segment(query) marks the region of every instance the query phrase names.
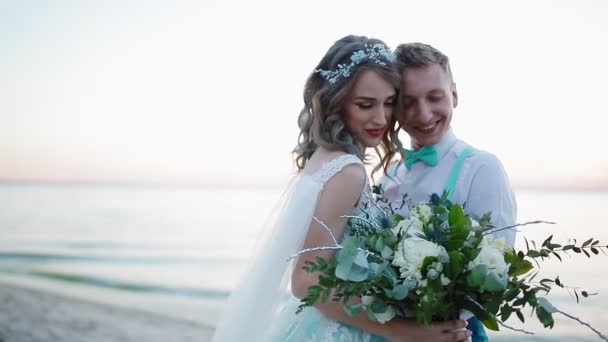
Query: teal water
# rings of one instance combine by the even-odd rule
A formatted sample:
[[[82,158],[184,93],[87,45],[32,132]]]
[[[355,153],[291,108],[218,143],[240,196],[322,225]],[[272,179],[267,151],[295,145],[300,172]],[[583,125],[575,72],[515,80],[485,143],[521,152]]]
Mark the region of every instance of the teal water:
[[[213,325],[224,301],[242,272],[264,218],[280,195],[280,189],[204,189],[4,184],[0,189],[0,280],[84,299],[132,307]],[[608,243],[608,225],[603,215],[608,203],[608,193],[540,192],[518,191],[519,222],[538,220],[556,221],[558,225],[534,225],[522,227],[515,248],[525,248],[523,237],[540,242],[553,233],[555,242],[573,237],[583,241],[592,236]],[[580,287],[600,294],[581,300],[580,305],[568,291],[555,291],[549,298],[557,307],[590,323],[608,333],[608,277],[607,256],[599,255],[590,260],[580,255],[573,255],[562,262],[550,261],[541,264],[543,277],[559,277],[567,285]],[[519,324],[516,318],[509,320],[508,324],[536,332],[535,337],[507,331],[491,335],[493,341],[519,340],[524,341],[568,340],[595,341],[597,337],[585,327],[568,319],[556,317],[556,327],[551,331],[543,329],[532,317],[526,317],[526,325]]]

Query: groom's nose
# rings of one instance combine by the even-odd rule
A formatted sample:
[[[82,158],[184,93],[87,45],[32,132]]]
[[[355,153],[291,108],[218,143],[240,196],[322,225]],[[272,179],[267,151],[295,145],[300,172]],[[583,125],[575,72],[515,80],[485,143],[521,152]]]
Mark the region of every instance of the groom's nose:
[[[420,101],[416,107],[415,107],[413,115],[415,120],[419,122],[427,122],[431,120],[433,116],[433,114],[431,106],[425,101]]]

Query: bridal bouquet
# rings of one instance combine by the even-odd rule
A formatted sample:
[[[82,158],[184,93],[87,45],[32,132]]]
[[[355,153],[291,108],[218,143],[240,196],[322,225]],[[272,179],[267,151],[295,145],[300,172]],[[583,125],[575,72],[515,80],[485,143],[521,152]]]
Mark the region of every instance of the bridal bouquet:
[[[320,300],[324,302],[330,299],[341,304],[350,316],[364,310],[370,319],[383,323],[390,320],[397,315],[412,318],[423,324],[475,315],[488,329],[499,330],[499,325],[509,328],[504,322],[514,316],[524,323],[523,309],[529,306],[544,327],[552,328],[554,324],[553,314],[559,313],[578,320],[552,306],[545,296],[556,287],[565,288],[559,277],[552,279],[542,278],[535,281],[540,269],[539,260],[554,257],[561,261],[561,255],[569,252],[582,253],[590,257],[608,248],[593,238],[582,243],[558,244],[549,237],[539,246],[526,240],[526,251],[517,251],[506,245],[504,239],[495,237],[491,234],[503,229],[510,229],[527,224],[544,222],[538,221],[497,229],[490,224],[490,214],[476,219],[465,214],[462,206],[449,201],[446,195],[433,194],[428,202],[420,203],[410,209],[408,218],[396,213],[404,206],[405,196],[400,208],[393,208],[391,203],[371,201],[359,216],[349,216],[345,236],[339,245],[334,236],[335,246],[323,246],[339,250],[332,261],[327,261],[321,258],[306,263],[306,271],[320,273],[318,284],[309,288],[307,296],[301,300],[298,312]],[[574,289],[576,300],[593,294]],[[600,332],[591,327],[601,338],[606,339]],[[362,301],[351,301],[355,297],[360,297]],[[330,228],[318,220],[330,233]],[[318,249],[313,247],[300,253]]]

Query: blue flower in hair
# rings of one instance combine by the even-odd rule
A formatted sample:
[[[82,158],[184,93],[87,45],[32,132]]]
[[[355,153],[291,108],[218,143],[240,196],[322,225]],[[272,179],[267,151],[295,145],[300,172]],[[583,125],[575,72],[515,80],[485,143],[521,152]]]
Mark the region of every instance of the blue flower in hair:
[[[347,65],[343,64],[338,64],[336,70],[330,70],[318,69],[314,71],[318,73],[331,84],[335,84],[340,78],[348,78],[351,74],[351,69],[362,62],[363,60],[367,59],[374,63],[385,66],[387,65],[386,61],[395,62],[396,59],[393,53],[382,44],[378,43],[371,46],[366,44],[364,49],[353,52],[350,58],[351,63]]]

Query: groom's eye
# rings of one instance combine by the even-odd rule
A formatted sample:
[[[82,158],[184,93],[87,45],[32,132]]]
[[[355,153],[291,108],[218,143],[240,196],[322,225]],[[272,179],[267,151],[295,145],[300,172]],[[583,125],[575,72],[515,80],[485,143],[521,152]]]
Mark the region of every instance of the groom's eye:
[[[428,95],[428,99],[432,102],[438,102],[442,100],[445,96],[446,95],[442,92],[438,91],[434,91]]]
[[[403,106],[406,108],[408,108],[412,106],[414,102],[413,100],[408,98],[404,98],[403,101]]]

